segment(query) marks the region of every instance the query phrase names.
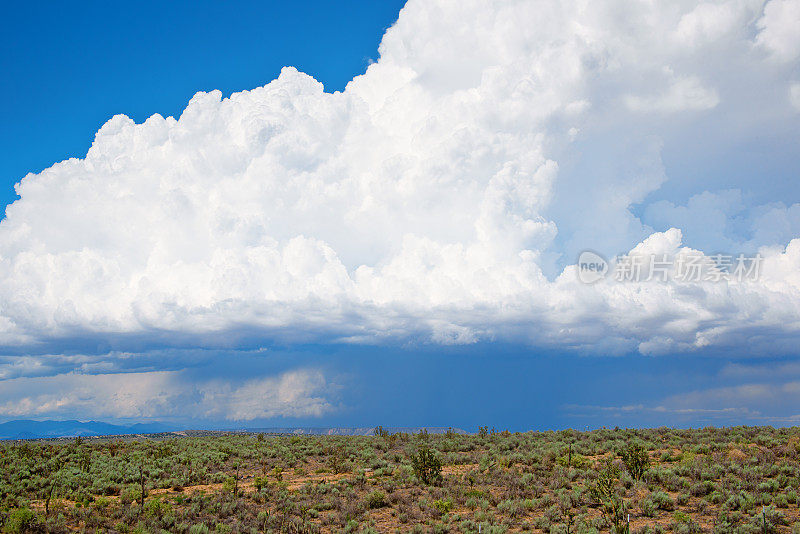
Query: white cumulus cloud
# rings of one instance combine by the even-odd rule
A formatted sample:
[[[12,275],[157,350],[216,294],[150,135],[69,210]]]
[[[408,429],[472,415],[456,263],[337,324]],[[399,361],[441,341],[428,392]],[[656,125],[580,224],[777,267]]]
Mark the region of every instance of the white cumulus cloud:
[[[716,90],[704,87],[696,77],[673,79],[664,93],[646,97],[629,95],[626,99],[626,103],[631,110],[637,111],[674,112],[688,110],[702,110],[714,108],[719,102],[719,97]]]
[[[609,255],[639,247],[675,252],[683,248],[676,204],[660,205],[651,212],[677,228],[658,233],[634,215],[633,208],[670,179],[661,158],[662,136],[684,128],[725,124],[729,116],[745,116],[755,136],[771,128],[789,104],[760,91],[763,85],[789,91],[788,74],[752,54],[753,43],[746,29],[752,17],[761,16],[756,42],[791,62],[796,48],[779,15],[793,12],[795,1],[770,0],[762,16],[758,3],[723,2],[701,10],[691,2],[410,1],[380,44],[381,58],[340,92],[328,93],[314,78],[289,67],[266,86],[224,97],[220,92],[197,93],[178,118],[155,115],[140,125],[120,114],[102,126],[85,158],[64,161],[23,179],[0,227],[0,346],[35,347],[58,339],[109,339],[122,351],[131,343],[225,346],[238,331],[264,339],[362,341],[421,339],[443,344],[498,339],[608,351],[662,352],[720,345],[763,347],[789,342],[800,333],[800,243],[791,224],[784,243],[763,242],[764,275],[757,283],[580,285],[571,264],[575,250],[594,247]],[[247,399],[266,390],[252,383],[243,390],[209,389],[205,396],[225,395],[227,412],[246,419],[259,411]],[[271,405],[298,404],[310,412],[323,408],[316,401],[296,402],[290,390],[271,396]],[[764,84],[728,90],[739,77],[758,77]],[[753,116],[754,102],[764,102],[764,115]],[[40,405],[63,402],[55,397],[31,401]]]
[[[796,59],[800,53],[800,33],[798,29],[800,25],[800,0],[770,0],[765,6],[763,15],[758,22],[759,33],[756,40],[757,44],[763,47],[778,61],[790,61]]]
[[[70,373],[39,377],[21,377],[4,380],[0,397],[0,417],[65,417],[132,419],[166,418],[245,421],[283,417],[317,417],[334,410],[330,400],[331,388],[321,371],[310,369],[298,369],[275,376],[259,377],[244,381],[221,380],[189,380],[179,371],[91,374]]]

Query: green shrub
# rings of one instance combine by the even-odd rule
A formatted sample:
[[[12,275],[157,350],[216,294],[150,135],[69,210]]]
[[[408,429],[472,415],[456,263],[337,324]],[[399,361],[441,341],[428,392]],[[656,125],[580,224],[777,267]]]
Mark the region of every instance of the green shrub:
[[[380,508],[386,506],[385,495],[383,492],[376,490],[369,494],[367,498],[365,503],[368,509],[375,509]]]
[[[2,531],[14,534],[22,534],[32,529],[37,522],[36,515],[28,508],[19,508],[11,511],[5,523],[4,530]]]
[[[222,486],[223,490],[229,493],[234,493],[237,488],[237,481],[235,477],[229,476],[224,481]]]
[[[687,521],[690,517],[689,515],[683,512],[679,511],[675,511],[673,514],[673,520],[678,523]]]
[[[433,506],[442,514],[448,513],[452,509],[453,505],[452,501],[439,499],[433,502]]]
[[[485,498],[489,495],[487,491],[475,488],[470,488],[463,493],[465,497]]]
[[[596,472],[596,479],[589,489],[589,494],[592,500],[600,506],[600,510],[604,518],[612,527],[615,532],[619,532],[623,525],[627,511],[627,505],[624,500],[620,498],[618,494],[620,471],[610,460],[606,460]],[[537,525],[538,528],[544,528]],[[549,523],[547,527],[549,530]]]
[[[415,474],[424,484],[428,485],[435,484],[441,481],[442,476],[441,474],[442,466],[441,462],[434,453],[425,445],[421,445],[417,453],[411,456],[410,460]]]
[[[172,512],[172,505],[167,502],[164,502],[159,499],[155,498],[146,502],[144,508],[145,512],[147,516],[155,518],[159,518]]]
[[[748,513],[755,508],[756,504],[752,496],[745,492],[741,492],[730,496],[727,501],[723,504],[723,508],[729,510],[736,510]]]
[[[645,498],[639,503],[641,514],[645,517],[654,517],[656,510],[657,512],[658,506],[649,498]]]
[[[498,511],[508,515],[512,518],[515,518],[522,513],[523,507],[520,501],[515,499],[508,499],[499,502],[497,506]]]
[[[673,515],[674,521],[672,526],[674,531],[679,534],[701,534],[703,531],[699,524],[692,519],[689,515],[682,512],[676,511]]]
[[[647,451],[642,445],[635,443],[630,443],[625,448],[620,451],[620,455],[625,466],[629,473],[635,480],[639,480],[650,465],[650,459]]]
[[[753,516],[750,523],[751,527],[756,528],[763,534],[775,534],[779,532],[779,527],[787,524],[784,514],[770,505],[769,507],[764,507],[759,514]]]
[[[675,503],[673,499],[665,492],[661,491],[656,491],[650,493],[649,497],[659,510],[671,511],[675,508]]]
[[[123,504],[128,504],[134,502],[140,503],[141,493],[141,488],[137,486],[131,486],[122,491],[120,499]]]
[[[560,465],[566,467],[573,467],[578,469],[582,469],[588,467],[591,462],[587,457],[577,454],[566,454],[558,457],[556,461]]]
[[[697,496],[703,496],[707,495],[711,493],[716,489],[713,483],[709,481],[703,481],[695,484],[691,487],[691,494]]]

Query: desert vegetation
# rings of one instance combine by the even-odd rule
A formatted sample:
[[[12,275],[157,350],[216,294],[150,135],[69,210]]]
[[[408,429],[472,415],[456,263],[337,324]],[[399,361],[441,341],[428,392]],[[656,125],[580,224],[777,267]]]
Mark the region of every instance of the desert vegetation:
[[[800,533],[798,494],[800,490],[800,430],[744,427],[694,430],[658,429],[643,430],[603,429],[587,432],[574,431],[511,433],[482,428],[476,436],[449,432],[441,435],[392,433],[380,428],[374,436],[276,436],[260,434],[182,437],[0,442],[0,523],[4,532],[169,532],[198,534],[210,532],[455,532],[632,533]]]

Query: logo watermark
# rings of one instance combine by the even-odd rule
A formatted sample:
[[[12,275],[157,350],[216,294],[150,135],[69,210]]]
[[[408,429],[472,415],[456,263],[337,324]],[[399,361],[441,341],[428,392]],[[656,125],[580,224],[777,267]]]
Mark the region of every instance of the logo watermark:
[[[580,254],[578,261],[578,276],[581,282],[589,284],[599,281],[605,277],[609,270],[609,264],[603,257],[596,253],[591,251],[585,251]]]
[[[673,281],[683,283],[745,281],[755,281],[759,277],[763,260],[760,254],[751,255],[739,254],[735,255],[719,254],[707,256],[702,254],[682,253],[677,255],[661,254],[633,254],[616,256],[609,262],[593,251],[584,251],[579,256],[577,264],[578,277],[581,282],[591,284],[608,277],[618,282],[626,282]]]

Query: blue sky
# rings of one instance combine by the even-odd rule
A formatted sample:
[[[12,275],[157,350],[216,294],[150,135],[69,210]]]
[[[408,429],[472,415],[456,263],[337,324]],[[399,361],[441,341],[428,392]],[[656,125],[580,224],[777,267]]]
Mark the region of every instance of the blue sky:
[[[401,14],[404,2],[194,3],[50,6],[12,6],[2,22],[2,119],[0,201],[8,207],[0,228],[0,419],[99,419],[115,422],[164,421],[177,426],[444,426],[531,429],[613,426],[797,424],[800,395],[800,150],[800,36],[800,0],[637,5],[618,12],[612,2],[597,2],[588,9],[546,1],[505,4],[410,1]],[[677,265],[691,257],[712,265],[714,254],[759,256],[761,269],[749,279],[679,281]],[[667,256],[674,268],[665,280],[615,280],[618,254],[647,260]],[[610,267],[603,280],[584,283],[575,260],[586,249],[598,253]]]
[[[124,113],[139,123],[154,113],[177,116],[197,90],[220,89],[224,94],[265,84],[278,75],[282,67],[290,64],[314,76],[330,90],[342,90],[346,83],[377,58],[377,47],[384,32],[396,19],[403,2],[388,0],[379,2],[353,1],[344,6],[322,1],[307,1],[288,4],[280,2],[139,2],[113,6],[99,1],[67,5],[13,4],[5,9],[0,41],[7,52],[0,58],[3,74],[0,87],[10,97],[1,105],[3,158],[0,164],[0,201],[5,205],[16,198],[12,186],[29,172],[38,172],[63,159],[84,156],[99,126],[115,114]]]

